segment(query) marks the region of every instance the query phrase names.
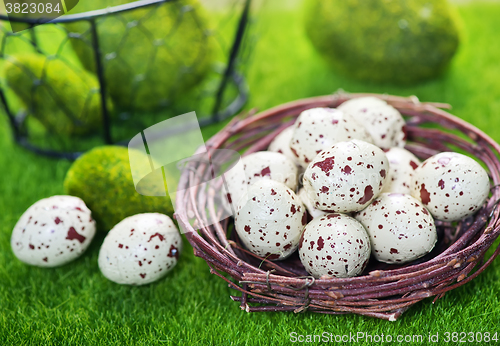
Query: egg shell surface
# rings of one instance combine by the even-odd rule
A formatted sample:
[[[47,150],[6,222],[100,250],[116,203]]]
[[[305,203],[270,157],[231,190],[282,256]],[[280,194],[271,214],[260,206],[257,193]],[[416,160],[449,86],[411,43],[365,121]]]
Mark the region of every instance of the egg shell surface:
[[[305,206],[312,218],[320,217],[325,215],[329,213],[316,208],[315,208],[312,202],[309,198],[304,188],[301,188],[298,193],[297,195],[301,200]]]
[[[290,148],[290,143],[293,135],[294,129],[294,125],[291,125],[279,133],[270,144],[268,148],[268,151],[280,153],[284,155],[298,165],[297,158]]]
[[[429,158],[425,161],[415,170],[412,182],[411,195],[421,201],[436,219],[446,221],[457,221],[475,213],[478,209],[482,207],[489,194],[490,188],[490,184],[488,174],[481,165],[467,156],[453,152],[443,152]]]
[[[313,108],[302,112],[296,121],[290,147],[297,159],[299,164],[305,168],[322,150],[327,149],[339,142],[348,141],[352,139],[357,139],[372,143],[372,139],[367,130],[350,115],[344,113],[338,109],[330,108]]]
[[[404,147],[406,140],[406,131],[404,119],[398,110],[384,101],[375,97],[366,97],[354,98],[341,104],[338,109],[354,117],[359,123],[363,124],[372,137],[374,144],[383,149],[388,149],[392,147]]]
[[[387,158],[381,149],[369,143],[358,140],[354,140],[347,142],[340,142],[319,154],[309,165],[304,173],[303,184],[309,198],[317,209],[328,211],[345,213],[358,211],[363,209],[371,203],[382,191],[389,169],[389,164]]]
[[[300,199],[292,190],[282,183],[271,180],[260,180],[248,187],[248,195],[243,198],[247,201],[235,215],[235,228],[240,239],[249,251],[261,257],[271,260],[279,260],[284,259],[290,255],[297,249],[303,229],[307,222],[307,215],[306,210]]]
[[[299,251],[299,257],[307,272],[316,278],[319,278],[324,275],[343,278],[359,275],[364,269],[368,263],[371,251],[371,247],[368,235],[362,224],[350,216],[338,213],[332,213],[321,217],[316,218],[309,222],[305,228],[300,242]]]
[[[244,156],[238,164],[239,167],[235,167],[224,174],[226,185],[223,185],[222,192],[226,208],[230,209],[229,204],[233,204],[237,210],[240,205],[237,205],[245,194],[247,187],[259,180],[273,180],[283,183],[295,191],[298,183],[298,168],[294,162],[281,153],[265,151],[260,151]],[[242,165],[244,174],[238,169]]]
[[[174,223],[168,216],[158,213],[144,213],[127,217],[112,228],[107,235],[100,249],[98,260],[99,267],[103,275],[110,280],[119,284],[142,285],[156,281],[163,277],[177,264],[182,247],[182,238]]]
[[[409,195],[394,193],[383,193],[365,209],[356,215],[356,219],[362,223],[369,234],[374,257],[379,261],[387,263],[396,263],[400,264],[410,262],[427,254],[433,249],[437,241],[437,233],[433,218],[422,203]]]
[[[384,185],[384,188],[382,192],[390,192],[406,194],[411,194],[411,184],[414,172],[421,162],[414,154],[403,148],[394,147],[384,152],[387,158],[388,158],[390,167],[387,181]]]
[[[11,246],[15,256],[24,263],[41,267],[56,267],[72,261],[80,256],[89,246],[95,234],[96,229],[95,222],[91,216],[91,212],[80,198],[72,196],[59,195],[40,200],[28,208],[16,224],[13,230],[11,238]]]

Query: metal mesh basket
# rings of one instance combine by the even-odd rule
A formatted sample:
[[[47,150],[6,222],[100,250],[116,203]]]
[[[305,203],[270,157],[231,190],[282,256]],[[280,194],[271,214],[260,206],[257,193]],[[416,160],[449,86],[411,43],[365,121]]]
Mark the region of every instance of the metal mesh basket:
[[[38,153],[58,157],[74,158],[95,145],[117,143],[132,137],[140,131],[166,118],[196,110],[202,126],[220,121],[233,115],[241,109],[249,95],[243,75],[250,51],[248,32],[250,0],[229,2],[229,7],[209,11],[193,0],[142,0],[105,9],[69,15],[55,19],[49,24],[36,26],[40,19],[0,16],[0,21],[23,23],[28,29],[14,34],[4,24],[0,29],[0,68],[4,69],[0,86],[0,98],[13,130],[14,139],[23,146]]]
[[[206,189],[200,189],[200,182],[208,181],[211,173],[210,165],[203,162],[194,162],[183,172],[179,186],[176,203],[176,218],[194,249],[194,254],[207,262],[211,272],[227,282],[230,287],[242,294],[231,296],[246,312],[263,311],[288,311],[297,313],[307,310],[320,313],[333,314],[352,313],[394,321],[411,306],[429,297],[440,298],[447,292],[467,283],[479,275],[500,254],[500,246],[493,245],[500,233],[500,210],[497,206],[500,199],[500,163],[499,154],[500,146],[485,134],[470,124],[440,109],[449,106],[444,104],[421,103],[414,97],[407,98],[384,95],[354,94],[338,93],[338,94],[300,100],[281,105],[252,116],[236,118],[206,143],[211,150],[232,149],[248,154],[266,149],[277,134],[292,124],[303,110],[318,107],[336,107],[350,98],[365,96],[376,96],[383,99],[396,108],[407,118],[408,143],[406,148],[420,158],[425,159],[442,151],[463,151],[487,167],[492,187],[490,196],[478,212],[458,222],[436,222],[438,233],[438,241],[433,251],[424,257],[404,265],[390,265],[372,261],[360,276],[348,278],[324,278],[316,279],[307,273],[297,256],[274,262],[254,255],[243,246],[234,230],[234,221],[231,217],[218,222],[218,211],[214,209],[217,188],[216,182],[208,184]],[[211,225],[201,226],[197,232],[194,225]]]

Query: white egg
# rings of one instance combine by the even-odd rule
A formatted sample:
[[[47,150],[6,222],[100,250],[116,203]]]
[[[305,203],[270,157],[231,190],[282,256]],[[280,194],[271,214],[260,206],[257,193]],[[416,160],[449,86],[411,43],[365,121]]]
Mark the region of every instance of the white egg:
[[[399,111],[384,101],[375,97],[370,96],[351,99],[341,104],[338,109],[354,117],[359,123],[363,124],[373,139],[373,143],[383,149],[388,149],[392,147],[404,147],[406,140],[405,122]]]
[[[386,157],[388,158],[390,167],[387,181],[384,185],[384,188],[382,192],[390,192],[406,194],[410,194],[412,177],[415,170],[421,162],[414,154],[403,148],[394,147],[385,152]]]
[[[393,193],[383,193],[376,199],[365,209],[356,215],[356,219],[362,223],[369,234],[372,247],[372,252],[375,258],[379,261],[387,263],[404,263],[412,261],[421,257],[430,252],[435,246],[437,239],[437,234],[433,218],[424,206],[416,199],[408,195]]]
[[[158,213],[144,213],[125,218],[111,229],[104,240],[99,252],[98,265],[103,275],[110,280],[119,284],[142,285],[156,281],[165,276],[177,263],[182,247],[182,238],[176,226],[168,216]]]
[[[317,278],[326,275],[336,277],[351,277],[360,274],[364,269],[369,261],[370,253],[370,243],[369,238],[362,224],[353,218],[343,214],[337,213],[333,213],[320,217],[316,218],[309,222],[305,228],[300,242],[299,251],[300,260],[309,274]]]
[[[291,125],[278,134],[270,144],[268,148],[268,151],[281,153],[294,162],[298,164],[297,159],[290,148],[290,144],[293,134],[295,126]]]
[[[298,183],[298,169],[295,163],[284,155],[276,152],[260,151],[244,156],[241,160],[239,165],[228,171],[224,174],[225,182],[222,189],[225,204],[228,210],[230,210],[229,204],[237,204],[245,193],[248,186],[259,180],[273,180],[283,183],[295,191]],[[243,166],[244,176],[242,173],[241,164]],[[235,205],[235,209],[238,209],[239,205]]]
[[[484,203],[489,195],[490,185],[488,174],[476,161],[464,155],[453,152],[443,152],[431,157],[422,163],[415,171],[412,182],[411,195],[421,201],[436,219],[447,221],[457,221],[475,213]]]
[[[297,195],[301,200],[305,206],[312,218],[320,217],[325,215],[329,213],[316,208],[315,208],[313,203],[308,196],[307,193],[304,188],[301,188],[298,193]]]
[[[389,162],[381,149],[369,143],[357,140],[346,142],[340,142],[319,154],[309,165],[304,173],[303,184],[309,198],[313,201],[316,208],[322,210],[347,213],[361,210],[371,203],[382,191],[389,169]]]
[[[54,196],[40,200],[28,208],[16,224],[13,230],[11,238],[11,246],[15,256],[21,261],[31,265],[42,267],[56,267],[67,263],[79,257],[89,246],[96,232],[95,223],[91,216],[91,212],[80,198],[60,195],[62,196]]]
[[[357,139],[372,143],[372,138],[362,124],[358,123],[353,117],[337,109],[329,108],[313,108],[302,112],[299,116],[295,123],[294,131],[290,145],[291,150],[297,158],[300,165],[305,168],[322,150],[327,149],[339,142],[348,141],[353,139]]]
[[[260,180],[248,187],[248,195],[243,197],[246,202],[237,213],[235,217],[235,229],[240,239],[249,251],[261,257],[271,260],[280,260],[286,258],[296,250],[304,227],[307,222],[307,215],[305,207],[293,191],[282,183],[271,180]]]

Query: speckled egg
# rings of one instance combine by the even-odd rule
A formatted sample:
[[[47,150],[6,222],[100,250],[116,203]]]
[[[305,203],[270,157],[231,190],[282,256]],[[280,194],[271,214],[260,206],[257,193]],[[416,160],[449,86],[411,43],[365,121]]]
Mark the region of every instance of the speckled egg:
[[[328,212],[315,208],[313,203],[308,196],[307,193],[304,188],[302,188],[298,191],[297,195],[301,200],[305,206],[312,218],[320,217],[325,215],[329,213]]]
[[[416,156],[407,150],[402,148],[395,147],[386,151],[385,153],[390,165],[389,173],[387,181],[384,185],[384,188],[382,192],[390,192],[406,194],[410,194],[412,177],[415,170],[421,162]]]
[[[351,99],[341,104],[338,109],[354,117],[359,123],[363,124],[373,139],[373,143],[383,149],[388,149],[392,147],[404,147],[406,140],[405,122],[399,111],[384,101],[375,97],[370,96]]]
[[[31,265],[42,267],[56,267],[67,263],[79,257],[87,248],[93,239],[96,230],[95,223],[91,216],[91,212],[82,200],[76,197],[60,195],[43,199],[30,206],[18,221],[13,230],[11,238],[11,246],[15,256],[21,261]]]
[[[329,108],[314,108],[302,112],[295,123],[295,127],[290,145],[291,150],[297,158],[300,165],[305,168],[322,150],[327,149],[339,142],[348,141],[352,139],[357,139],[369,142],[373,141],[366,129],[351,116],[337,109]]]
[[[282,183],[271,180],[260,180],[249,186],[247,201],[235,215],[235,228],[239,237],[248,250],[261,257],[271,260],[279,260],[284,259],[294,252],[298,246],[302,231],[307,221],[307,215],[305,207],[293,191]]]
[[[182,239],[178,230],[173,222],[168,216],[158,213],[144,213],[131,216],[124,219],[112,228],[107,235],[100,249],[98,260],[99,267],[103,275],[108,279],[119,284],[140,285],[151,283],[165,276],[177,263],[182,247]]]
[[[343,214],[337,213],[333,213],[314,219],[305,227],[300,243],[299,250],[300,259],[308,273],[317,278],[326,275],[334,277],[350,277],[358,275],[363,271],[369,260],[371,248],[369,238],[362,224],[353,218]]]
[[[389,163],[383,151],[374,145],[358,140],[346,142],[340,142],[319,154],[309,165],[304,174],[303,181],[304,188],[317,209],[336,212],[355,212],[363,209],[382,192],[389,168]]]
[[[447,221],[457,221],[475,213],[484,203],[489,195],[490,185],[488,174],[476,161],[464,155],[453,152],[443,152],[431,157],[425,161],[415,170],[412,182],[411,195],[421,201],[436,219]]]
[[[290,148],[290,143],[293,135],[294,129],[294,125],[288,127],[278,134],[270,144],[268,148],[268,151],[281,153],[294,162],[298,164],[297,159]]]
[[[245,192],[247,187],[259,180],[273,180],[283,183],[295,191],[298,183],[298,168],[294,162],[283,154],[275,152],[261,151],[247,155],[241,159],[245,176],[240,175],[241,171],[236,169],[232,169],[225,173],[225,177],[226,185],[223,186],[222,192],[226,201],[232,204],[238,204]]]
[[[411,196],[397,193],[383,193],[376,199],[365,209],[356,215],[356,219],[362,223],[369,234],[372,247],[372,252],[375,258],[379,261],[387,263],[404,263],[412,261],[423,256],[431,251],[435,246],[437,239],[437,234],[433,218],[423,204]]]

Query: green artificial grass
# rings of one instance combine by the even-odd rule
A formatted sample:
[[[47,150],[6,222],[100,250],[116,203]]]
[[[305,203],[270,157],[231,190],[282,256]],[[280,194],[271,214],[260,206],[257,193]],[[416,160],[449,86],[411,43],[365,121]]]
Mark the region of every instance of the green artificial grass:
[[[31,204],[44,197],[63,193],[63,180],[71,162],[38,157],[13,144],[6,117],[0,116],[0,345],[208,345],[261,345],[290,344],[290,333],[307,334],[333,333],[341,335],[360,332],[372,335],[423,335],[423,341],[411,343],[415,345],[428,345],[428,335],[439,333],[440,344],[444,344],[445,332],[500,332],[500,263],[497,259],[484,273],[470,283],[447,294],[433,305],[430,298],[414,306],[395,323],[352,315],[333,316],[310,313],[245,313],[228,296],[234,293],[224,281],[211,274],[203,260],[194,257],[190,245],[186,242],[178,265],[165,279],[144,287],[130,287],[113,284],[100,274],[97,264],[98,251],[104,235],[99,233],[84,256],[69,264],[55,269],[43,269],[24,265],[13,256],[9,243],[10,235],[16,221]],[[255,29],[260,36],[254,54],[248,80],[252,93],[247,109],[255,107],[262,109],[299,98],[331,93],[340,88],[352,92],[383,92],[400,95],[416,95],[423,101],[447,102],[453,105],[453,113],[474,124],[500,142],[500,47],[498,43],[500,4],[473,3],[459,7],[464,29],[462,45],[448,72],[439,79],[410,87],[368,84],[350,80],[331,71],[315,51],[304,34],[301,9],[280,9],[275,6],[261,8]],[[219,125],[203,129],[206,140],[219,129]],[[363,338],[355,345],[388,344],[370,342]]]

